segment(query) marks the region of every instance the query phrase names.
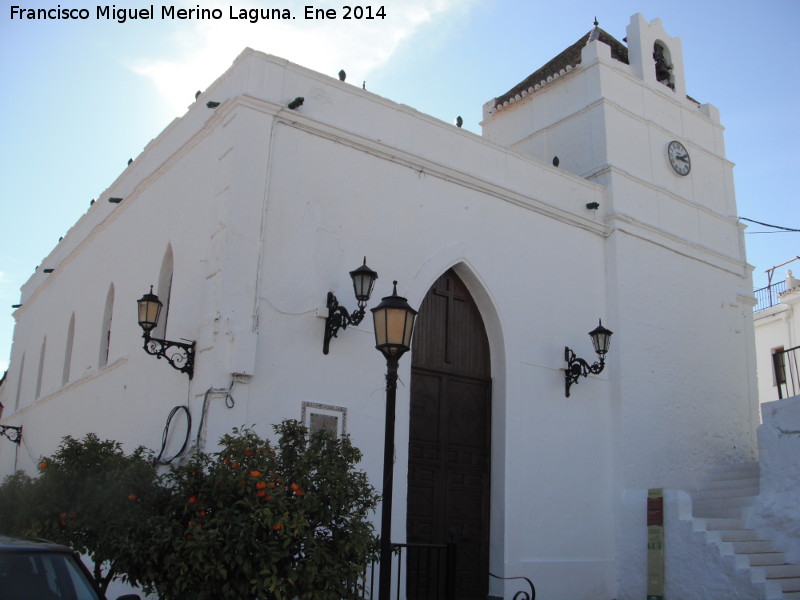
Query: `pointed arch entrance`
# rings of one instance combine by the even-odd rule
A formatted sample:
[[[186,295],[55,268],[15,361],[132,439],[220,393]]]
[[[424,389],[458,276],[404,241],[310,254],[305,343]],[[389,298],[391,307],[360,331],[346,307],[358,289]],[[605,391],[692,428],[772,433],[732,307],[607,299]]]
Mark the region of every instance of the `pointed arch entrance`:
[[[457,544],[456,579],[456,599],[461,600],[486,599],[488,590],[491,439],[491,366],[488,338],[479,310],[464,283],[451,268],[433,284],[421,304],[416,323],[412,350],[407,517],[407,538],[410,543],[427,543],[440,544],[452,541]],[[415,567],[409,563],[409,599],[414,597],[412,580],[427,580],[426,566]]]

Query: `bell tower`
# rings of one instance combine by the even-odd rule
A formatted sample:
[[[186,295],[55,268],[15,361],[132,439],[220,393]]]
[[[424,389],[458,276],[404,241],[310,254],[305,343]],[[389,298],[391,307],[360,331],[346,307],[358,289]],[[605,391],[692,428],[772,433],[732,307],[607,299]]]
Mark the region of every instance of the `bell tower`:
[[[668,35],[659,18],[649,22],[640,14],[634,14],[628,25],[623,43],[595,24],[594,28],[515,87],[484,105],[483,136],[544,163],[608,187],[607,210],[704,245],[711,245],[713,250],[740,259],[731,163],[725,157],[723,130],[716,107],[702,104],[687,95],[681,39]]]
[[[647,458],[669,454],[672,440],[640,425],[646,411],[681,405],[685,410],[668,418],[681,429],[696,432],[693,416],[697,410],[736,416],[743,428],[757,422],[755,378],[748,353],[752,337],[752,284],[735,197],[732,163],[725,156],[724,129],[717,108],[688,97],[681,39],[668,35],[659,18],[648,22],[639,14],[632,15],[622,42],[596,26],[516,86],[484,105],[483,135],[491,141],[532,158],[530,169],[564,171],[601,185],[606,194],[597,206],[576,207],[574,216],[602,223],[607,227],[604,250],[608,320],[626,344],[618,348],[617,365],[625,365],[625,377],[609,375],[617,389],[621,463],[625,463],[622,486],[641,490],[693,471],[691,459],[680,465],[663,463],[655,469]],[[720,355],[720,344],[732,353],[730,361],[715,368],[726,373],[725,387],[701,384],[710,358]],[[682,352],[670,355],[671,368],[652,369],[651,356],[667,357],[658,348],[681,348]],[[718,453],[733,452],[730,446],[698,439],[696,445]],[[570,206],[567,197],[557,208]]]
[[[632,17],[627,29],[628,56],[632,74],[657,89],[654,84],[659,83],[673,92],[676,98],[686,98],[686,90],[681,39],[667,35],[659,18],[648,23],[640,13]]]

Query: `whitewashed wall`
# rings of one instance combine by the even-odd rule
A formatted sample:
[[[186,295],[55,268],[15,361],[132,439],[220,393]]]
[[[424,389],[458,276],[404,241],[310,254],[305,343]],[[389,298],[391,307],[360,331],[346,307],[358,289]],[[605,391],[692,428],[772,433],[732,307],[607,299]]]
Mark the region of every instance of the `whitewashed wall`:
[[[776,401],[762,403],[761,408],[763,423],[758,430],[761,464],[760,493],[751,511],[748,525],[766,532],[775,542],[779,550],[785,552],[788,560],[796,564],[800,559],[800,464],[797,459],[800,454],[800,395]]]
[[[304,401],[347,408],[347,431],[365,454],[364,467],[376,483],[382,466],[385,363],[374,347],[370,321],[340,333],[327,357],[321,352],[325,296],[331,290],[348,309],[355,305],[347,272],[366,260],[380,275],[371,307],[391,291],[391,280],[415,307],[439,275],[453,266],[470,289],[483,315],[491,347],[493,384],[491,568],[497,572],[534,577],[542,597],[611,598],[625,574],[618,564],[624,489],[691,486],[711,463],[750,457],[754,453],[752,328],[747,301],[751,288],[737,224],[725,211],[734,210],[729,164],[724,161],[718,122],[682,101],[664,101],[678,115],[690,114],[709,134],[692,147],[693,155],[713,157],[714,201],[697,198],[671,175],[647,175],[619,166],[632,158],[630,149],[609,144],[609,134],[636,137],[636,124],[655,117],[618,105],[636,79],[595,43],[585,53],[585,86],[594,92],[580,102],[595,102],[601,89],[611,97],[606,107],[586,114],[598,137],[573,164],[594,172],[592,181],[521,153],[283,60],[249,50],[131,164],[41,264],[56,271],[35,274],[23,289],[8,380],[0,389],[0,400],[10,408],[19,390],[20,411],[6,410],[3,424],[24,424],[24,445],[0,444],[0,473],[33,469],[39,456],[53,452],[62,436],[95,432],[101,437],[157,449],[169,410],[188,403],[193,416],[192,440],[207,400],[206,449],[233,426],[253,425],[264,435],[282,418],[299,418]],[[197,340],[195,378],[190,379],[144,353],[133,303],[157,281],[167,247],[175,258],[167,338]],[[404,356],[399,372],[393,540],[404,540],[410,360]],[[593,362],[588,335],[599,317],[614,333],[606,371],[583,381],[564,398],[564,345]],[[109,362],[99,367],[100,324],[110,284],[115,291]],[[76,326],[70,381],[61,385],[67,332],[74,311]],[[186,427],[182,417],[173,422],[167,456],[179,448]],[[491,117],[500,129],[515,121],[522,107]],[[35,397],[41,343],[47,338],[40,397]],[[298,95],[306,99],[298,111],[285,108]],[[228,389],[236,405],[224,404]]]

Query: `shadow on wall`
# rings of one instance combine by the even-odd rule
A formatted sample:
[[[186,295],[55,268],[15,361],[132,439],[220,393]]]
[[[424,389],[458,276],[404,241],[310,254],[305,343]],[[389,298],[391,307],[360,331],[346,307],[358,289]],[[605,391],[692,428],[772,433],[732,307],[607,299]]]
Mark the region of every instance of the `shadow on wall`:
[[[789,561],[795,563],[800,562],[800,459],[800,396],[761,404],[762,424],[757,431],[760,454],[760,492],[750,514],[749,525],[769,533],[779,547],[784,550]]]

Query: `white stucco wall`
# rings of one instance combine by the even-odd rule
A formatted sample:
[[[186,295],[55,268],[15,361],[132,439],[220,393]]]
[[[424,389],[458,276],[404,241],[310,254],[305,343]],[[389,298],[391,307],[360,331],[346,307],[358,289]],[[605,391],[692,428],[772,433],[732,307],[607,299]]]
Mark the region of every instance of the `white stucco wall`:
[[[800,560],[800,460],[800,395],[776,401],[763,403],[761,407],[763,422],[758,430],[761,470],[759,495],[749,517],[750,525],[762,530],[775,540],[778,549],[785,552],[789,561],[797,564]]]
[[[348,433],[365,454],[363,466],[377,483],[382,465],[385,364],[373,345],[370,319],[339,334],[326,357],[321,351],[325,297],[331,290],[348,309],[355,305],[347,272],[366,260],[380,274],[371,307],[398,281],[398,291],[416,308],[439,275],[454,266],[474,297],[486,325],[492,360],[491,570],[533,577],[541,598],[609,598],[630,575],[619,550],[630,543],[624,496],[649,487],[690,488],[709,465],[754,455],[754,363],[747,347],[752,334],[751,287],[735,214],[729,165],[724,159],[719,124],[690,103],[670,99],[665,106],[682,119],[700,119],[683,137],[717,169],[701,177],[702,195],[662,168],[661,146],[653,144],[648,160],[622,168],[632,151],[609,143],[609,135],[635,135],[654,107],[643,98],[640,114],[619,104],[636,79],[596,43],[586,51],[584,70],[564,77],[565,113],[609,96],[581,117],[596,133],[590,145],[574,143],[570,165],[593,172],[591,181],[536,155],[535,121],[524,124],[533,135],[512,150],[352,86],[250,49],[124,171],[41,264],[56,271],[37,274],[23,287],[9,376],[0,390],[4,424],[24,424],[24,445],[0,444],[0,473],[34,469],[39,456],[53,453],[61,437],[93,431],[102,437],[157,449],[169,410],[187,404],[193,414],[192,440],[207,401],[204,438],[209,449],[230,427],[253,424],[266,436],[276,421],[300,417],[304,401],[346,408]],[[143,352],[133,303],[158,280],[167,247],[175,259],[166,338],[197,340],[195,375],[192,380]],[[400,362],[393,540],[404,540],[410,358]],[[574,386],[571,398],[564,398],[564,345],[593,363],[589,332],[600,318],[614,333],[605,371]],[[114,308],[108,365],[99,365],[100,325],[109,285],[114,284]],[[72,313],[76,322],[70,381],[61,385],[67,332]],[[526,121],[522,105],[491,118],[499,129]],[[182,444],[185,423],[177,418],[171,430],[168,457]],[[47,337],[40,396],[35,398],[41,343]],[[306,99],[294,112],[285,105],[299,95]],[[555,136],[568,145],[571,124]],[[581,80],[585,96],[570,93]],[[236,404],[224,402],[228,389]]]

